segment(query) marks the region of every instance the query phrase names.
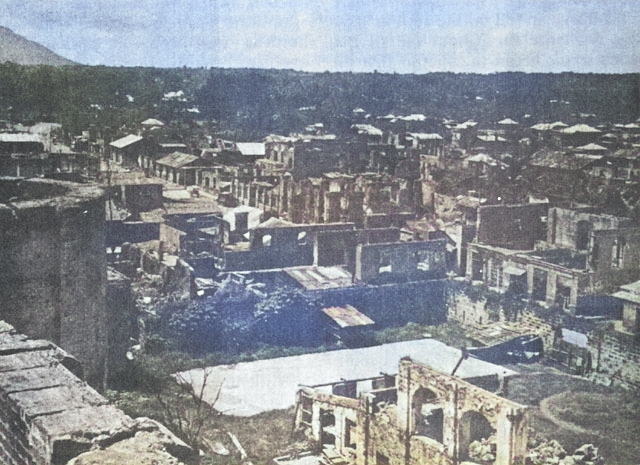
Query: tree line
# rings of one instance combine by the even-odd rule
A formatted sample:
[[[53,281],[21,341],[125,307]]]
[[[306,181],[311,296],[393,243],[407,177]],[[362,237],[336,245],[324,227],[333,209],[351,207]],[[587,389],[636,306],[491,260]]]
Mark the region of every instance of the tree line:
[[[588,74],[566,73],[553,74],[512,72],[483,75],[450,73],[408,74],[360,73],[313,73],[288,70],[259,69],[106,67],[102,66],[24,66],[4,62],[0,67],[0,118],[16,122],[53,121],[62,123],[69,134],[77,135],[91,124],[117,127],[149,117],[167,120],[214,119],[227,129],[242,130],[257,137],[270,133],[287,133],[302,130],[308,123],[323,122],[328,130],[339,133],[364,114],[354,115],[353,110],[359,107],[374,117],[388,114],[401,115],[420,113],[435,118],[463,119],[472,118],[482,122],[495,122],[507,116],[517,120],[528,114],[531,122],[559,120],[570,121],[573,115],[595,114],[595,121],[628,123],[640,117],[640,74]],[[184,96],[166,98],[166,94],[183,91]],[[199,112],[187,110],[197,108]]]

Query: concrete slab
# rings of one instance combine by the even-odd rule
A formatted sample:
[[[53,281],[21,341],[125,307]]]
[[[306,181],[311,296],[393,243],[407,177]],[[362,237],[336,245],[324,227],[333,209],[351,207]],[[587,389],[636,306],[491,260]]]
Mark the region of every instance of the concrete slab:
[[[408,356],[414,360],[422,362],[443,373],[450,375],[461,356],[461,350],[432,339],[423,339],[358,349],[349,349],[212,367],[187,371],[176,374],[177,378],[192,384],[198,393],[206,376],[204,400],[211,404],[221,392],[214,408],[225,414],[240,416],[252,416],[269,410],[290,408],[295,402],[295,395],[300,385],[312,386],[344,380],[376,377],[383,373],[396,374],[400,358]],[[462,378],[468,378],[500,374],[506,376],[518,374],[512,370],[470,357],[462,363],[456,374]]]

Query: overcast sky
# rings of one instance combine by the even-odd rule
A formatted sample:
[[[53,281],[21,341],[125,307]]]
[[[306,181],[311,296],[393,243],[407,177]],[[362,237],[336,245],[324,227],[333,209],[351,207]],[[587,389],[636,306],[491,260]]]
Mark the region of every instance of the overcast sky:
[[[235,67],[284,68],[312,71],[369,71],[411,73],[442,71],[487,73],[505,71],[550,72],[640,72],[640,0],[234,0],[0,0],[0,24],[76,62],[93,65],[179,67]]]

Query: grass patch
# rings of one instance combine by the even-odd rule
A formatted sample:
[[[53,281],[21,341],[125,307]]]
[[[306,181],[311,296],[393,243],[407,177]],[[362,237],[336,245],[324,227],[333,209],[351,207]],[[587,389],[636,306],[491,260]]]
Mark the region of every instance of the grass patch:
[[[434,326],[425,325],[411,322],[404,326],[387,328],[374,332],[374,340],[376,344],[383,344],[413,340],[420,339],[427,337],[433,338],[453,347],[468,347],[476,345],[475,341],[466,336],[465,330],[456,322],[449,322]]]

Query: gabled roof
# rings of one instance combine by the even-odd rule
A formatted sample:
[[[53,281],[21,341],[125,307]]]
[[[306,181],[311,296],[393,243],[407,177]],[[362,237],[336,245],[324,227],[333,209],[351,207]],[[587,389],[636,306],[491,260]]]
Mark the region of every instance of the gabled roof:
[[[458,124],[453,128],[456,129],[467,129],[472,128],[478,125],[478,123],[474,121],[470,120]]]
[[[199,159],[199,157],[192,155],[180,152],[173,152],[173,153],[162,158],[156,161],[156,163],[161,165],[168,166],[172,168],[180,168],[185,166]]]
[[[146,126],[164,126],[164,123],[158,119],[150,118],[141,122],[141,125]]]
[[[266,152],[265,148],[265,144],[260,142],[239,142],[235,144],[237,149],[242,155],[249,156],[264,156]]]
[[[474,155],[470,156],[465,159],[467,162],[471,162],[482,163],[492,166],[496,166],[500,163],[497,160],[484,153]]]
[[[518,125],[519,123],[509,118],[505,118],[497,123],[497,124],[504,125]]]
[[[112,147],[120,149],[131,145],[143,140],[144,137],[131,134],[111,142],[109,145]]]
[[[608,149],[607,148],[595,143],[591,143],[577,148],[576,150],[589,151],[605,151]]]
[[[576,125],[566,128],[561,131],[564,134],[588,133],[600,133],[601,131],[586,124],[576,124]]]

